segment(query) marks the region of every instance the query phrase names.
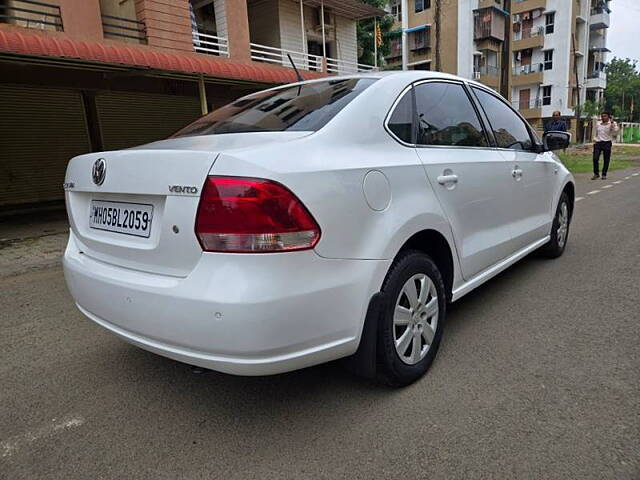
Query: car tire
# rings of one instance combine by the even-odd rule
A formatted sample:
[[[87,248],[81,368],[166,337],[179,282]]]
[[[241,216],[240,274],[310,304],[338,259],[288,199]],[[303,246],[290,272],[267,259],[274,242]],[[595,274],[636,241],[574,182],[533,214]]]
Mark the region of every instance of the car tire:
[[[552,226],[549,242],[542,247],[540,251],[541,255],[548,258],[556,258],[562,255],[565,249],[567,244],[571,219],[571,208],[568,196],[565,192],[563,192],[558,203]]]
[[[380,382],[396,387],[406,386],[421,378],[430,367],[437,353],[445,323],[447,299],[443,279],[436,265],[430,257],[421,251],[409,250],[401,254],[393,263],[384,282],[381,292],[382,298],[377,337],[377,377]]]

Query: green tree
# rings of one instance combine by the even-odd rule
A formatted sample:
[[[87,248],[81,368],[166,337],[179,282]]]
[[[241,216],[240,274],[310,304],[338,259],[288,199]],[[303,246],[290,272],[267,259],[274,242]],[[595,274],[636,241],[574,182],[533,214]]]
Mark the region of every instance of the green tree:
[[[357,37],[359,50],[358,53],[358,62],[364,64],[371,65],[375,65],[374,56],[374,19],[366,19],[358,22],[357,29]],[[394,23],[394,17],[390,15],[377,18],[378,25],[382,35],[382,45],[378,46],[377,52],[378,56],[378,67],[384,66],[384,57],[390,54],[390,40],[389,36],[384,34],[390,31]],[[384,9],[388,5],[388,0],[362,0],[363,2],[378,8]]]
[[[586,100],[582,106],[581,110],[581,114],[583,118],[587,119],[591,119],[599,114],[602,110],[602,106],[597,102],[590,100]]]
[[[629,59],[614,58],[606,67],[607,75],[607,87],[605,91],[605,108],[613,113],[614,117],[621,121],[640,121],[640,112],[638,108],[638,103],[640,103],[640,74],[637,69],[637,62]]]

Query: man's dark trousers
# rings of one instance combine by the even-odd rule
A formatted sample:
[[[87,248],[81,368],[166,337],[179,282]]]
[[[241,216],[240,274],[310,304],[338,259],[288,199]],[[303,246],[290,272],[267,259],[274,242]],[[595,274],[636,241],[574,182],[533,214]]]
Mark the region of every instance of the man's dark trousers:
[[[610,162],[612,146],[611,140],[606,142],[595,142],[594,146],[593,155],[593,171],[595,175],[599,175],[599,163],[600,153],[602,152],[604,159],[604,163],[602,171],[603,176],[606,176],[607,174]]]

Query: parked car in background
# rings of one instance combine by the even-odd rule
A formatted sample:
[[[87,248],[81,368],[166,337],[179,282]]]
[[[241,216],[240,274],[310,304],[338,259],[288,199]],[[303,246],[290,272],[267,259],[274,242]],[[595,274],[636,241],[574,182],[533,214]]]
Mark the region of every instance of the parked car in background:
[[[553,131],[540,140],[524,119],[500,96],[478,83],[435,72],[414,71],[388,74],[379,73],[315,80],[279,87],[244,97],[192,123],[171,138],[132,149],[83,155],[69,162],[65,186],[71,232],[64,258],[65,277],[72,295],[85,316],[137,346],[183,362],[233,374],[248,375],[276,374],[348,356],[353,369],[393,385],[407,385],[423,375],[434,360],[445,327],[447,306],[536,249],[553,258],[564,253],[575,197],[573,177],[550,151],[567,147],[568,134]]]

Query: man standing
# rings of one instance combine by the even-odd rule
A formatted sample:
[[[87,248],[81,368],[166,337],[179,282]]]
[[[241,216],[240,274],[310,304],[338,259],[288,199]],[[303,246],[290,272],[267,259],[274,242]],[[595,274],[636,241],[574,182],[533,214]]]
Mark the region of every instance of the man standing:
[[[552,117],[552,121],[548,122],[544,127],[544,132],[546,133],[550,131],[558,131],[567,132],[567,127],[566,123],[561,117],[561,111],[554,111]]]
[[[609,112],[603,112],[601,115],[601,121],[597,121],[595,128],[593,158],[593,170],[594,174],[592,180],[600,178],[599,171],[599,162],[600,152],[604,157],[604,162],[602,172],[602,180],[606,180],[610,161],[613,140],[619,130],[618,124],[614,121]]]

